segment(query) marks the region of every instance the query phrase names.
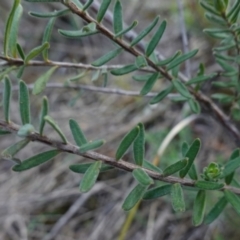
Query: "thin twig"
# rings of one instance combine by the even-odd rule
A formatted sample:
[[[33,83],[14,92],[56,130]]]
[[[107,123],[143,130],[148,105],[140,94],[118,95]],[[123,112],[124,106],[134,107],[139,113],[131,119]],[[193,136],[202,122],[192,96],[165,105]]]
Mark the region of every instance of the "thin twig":
[[[135,169],[140,167],[139,166],[122,160],[116,161],[116,159],[93,151],[89,151],[85,153],[80,153],[79,149],[80,148],[70,143],[65,143],[49,138],[46,136],[42,136],[36,132],[32,132],[27,138],[31,141],[40,142],[46,145],[50,146],[59,150],[66,153],[70,153],[94,160],[95,161],[103,161],[103,162],[119,169],[125,170],[126,171],[131,172]],[[171,176],[165,177],[161,174],[148,169],[143,168],[147,174],[154,179],[166,182],[173,184],[176,183],[180,183],[181,185],[193,187],[195,186],[195,181],[188,179],[184,179],[176,177]],[[21,127],[13,123],[8,123],[0,119],[0,128],[12,132],[16,134]],[[235,193],[240,195],[240,189],[234,187],[228,186],[224,186],[221,190],[227,189]]]

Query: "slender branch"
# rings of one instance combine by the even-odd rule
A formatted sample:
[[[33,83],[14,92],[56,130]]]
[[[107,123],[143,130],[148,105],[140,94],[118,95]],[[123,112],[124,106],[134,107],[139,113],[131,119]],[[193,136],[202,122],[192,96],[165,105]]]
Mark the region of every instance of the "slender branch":
[[[0,63],[0,66],[24,66],[22,65],[29,66],[47,66],[45,67],[56,66],[66,68],[73,68],[89,70],[109,70],[122,68],[125,65],[104,65],[100,67],[95,67],[90,64],[76,63],[68,62],[50,61],[52,60],[45,61],[31,60],[26,64],[25,65],[23,60],[18,58],[5,57],[0,55],[0,59],[4,60],[5,62]],[[148,68],[143,68],[145,69],[139,69],[139,71],[148,72],[154,72],[153,70]]]
[[[237,144],[239,145],[240,143],[240,133],[234,124],[228,116],[209,98],[200,91],[196,92],[192,87],[188,87],[188,89],[191,93],[203,106],[209,110],[211,114],[217,118],[219,122],[231,132],[235,139]],[[63,4],[67,7],[74,13],[76,14],[83,19],[88,23],[94,22],[95,23],[98,30],[107,37],[120,46],[126,51],[135,56],[143,56],[141,52],[140,52],[134,48],[129,46],[130,45],[123,40],[119,38],[115,38],[113,33],[100,23],[99,23],[85,12],[78,8],[73,2],[69,1],[68,1]],[[158,72],[160,72],[164,77],[170,81],[172,81],[172,76],[163,68],[158,66],[148,58],[145,56],[147,63],[148,61],[148,65]],[[186,80],[186,76],[185,79],[183,80]]]
[[[62,142],[49,138],[46,136],[42,136],[36,132],[32,132],[28,137],[29,141],[39,142],[57,149],[61,151],[81,156],[90,159],[97,161],[101,160],[105,163],[117,168],[123,170],[131,172],[140,166],[122,160],[116,161],[116,159],[99,153],[93,151],[89,151],[85,153],[80,153],[78,147],[70,143],[65,144]],[[195,181],[188,179],[184,179],[176,177],[170,176],[165,178],[162,174],[143,168],[148,174],[151,177],[157,180],[163,181],[172,184],[176,183],[180,183],[181,185],[193,187],[195,186]],[[16,134],[21,127],[13,123],[8,123],[0,119],[0,128],[4,130],[9,131]],[[221,190],[227,189],[239,195],[240,195],[240,189],[234,187],[228,186],[224,186]]]

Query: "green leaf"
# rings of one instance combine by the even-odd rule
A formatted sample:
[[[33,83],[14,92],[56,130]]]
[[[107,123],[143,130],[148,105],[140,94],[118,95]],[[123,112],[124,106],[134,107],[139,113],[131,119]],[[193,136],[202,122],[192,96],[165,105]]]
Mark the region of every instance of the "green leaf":
[[[224,178],[235,171],[236,169],[240,167],[240,157],[237,157],[237,158],[230,160],[232,161],[226,162],[228,163],[224,166],[221,176],[221,178]]]
[[[111,72],[110,70],[111,74],[116,75],[123,75],[134,71],[138,69],[135,64],[130,64],[132,65],[127,65],[121,68],[111,70]]]
[[[70,119],[69,122],[69,124],[72,134],[77,145],[78,146],[80,147],[81,146],[88,143],[88,142],[83,132],[82,131],[82,130],[76,121],[72,119]]]
[[[84,153],[91,150],[96,149],[102,146],[105,142],[105,141],[101,139],[102,140],[98,140],[87,142],[89,143],[84,144],[79,147],[79,151],[82,153]]]
[[[193,99],[189,99],[188,102],[190,107],[192,111],[193,112],[197,114],[199,114],[201,112],[201,108],[199,103]]]
[[[12,90],[11,82],[8,76],[5,76],[4,83],[3,100],[3,104],[5,120],[8,124],[10,121],[10,109],[11,95],[12,93],[11,88]]]
[[[142,56],[138,56],[135,60],[135,64],[138,69],[148,66],[148,64],[146,58]]]
[[[102,163],[102,161],[97,161],[91,165],[87,170],[84,175],[80,183],[80,191],[83,192],[88,192],[94,185],[98,177]]]
[[[13,66],[9,67],[5,68],[7,69],[1,70],[0,77],[0,83],[1,81],[5,76],[5,75],[9,74],[9,73],[17,68],[16,66]]]
[[[218,100],[219,102],[227,104],[228,103],[232,103],[235,97],[233,96],[227,95],[229,94],[215,93],[217,94],[213,94],[212,93],[211,98]]]
[[[146,190],[147,190],[148,186],[144,186],[140,184],[138,184],[129,194],[125,200],[124,201],[124,202],[122,206],[123,210],[128,211],[132,209],[142,198]]]
[[[46,42],[50,42],[51,35],[54,23],[55,23],[55,18],[51,18],[48,23],[44,31],[42,42],[43,45]],[[43,59],[46,61],[48,61],[48,49],[44,49],[42,52]]]
[[[220,16],[220,13],[215,10],[215,8],[211,5],[206,2],[208,1],[202,0],[200,1],[200,5],[206,10],[213,14]]]
[[[187,152],[189,148],[189,146],[187,142],[183,142],[182,146],[181,147],[182,156],[185,157]]]
[[[25,59],[25,55],[23,50],[20,44],[18,42],[16,46],[17,48],[17,50],[20,56],[23,60]]]
[[[136,81],[147,81],[152,75],[152,73],[148,74],[142,75],[133,75],[132,78]]]
[[[15,58],[17,57],[17,41],[18,29],[20,21],[21,16],[23,11],[21,4],[20,3],[17,7],[13,17],[10,33],[9,38],[9,50],[12,56]]]
[[[167,66],[167,70],[169,71],[169,70],[174,68],[175,67],[179,65],[185,61],[193,57],[197,54],[198,50],[198,49],[194,50],[193,50],[189,52],[178,57]]]
[[[27,85],[21,80],[19,83],[19,106],[20,112],[22,123],[23,125],[27,124],[31,122],[30,111],[30,107],[29,94]]]
[[[177,58],[181,53],[181,51],[177,51],[174,55],[168,58],[157,62],[156,65],[159,66],[164,66],[168,64]]]
[[[153,179],[150,177],[149,176],[144,170],[140,168],[135,168],[137,169],[134,169],[132,173],[134,177],[140,184],[144,186],[148,186],[154,183]]]
[[[217,24],[221,26],[227,26],[227,22],[220,16],[214,15],[210,13],[205,13],[205,16],[209,21],[215,23],[213,24]]]
[[[35,130],[33,126],[34,125],[28,124],[24,124],[26,125],[21,126],[17,133],[18,136],[21,137],[25,138],[26,137],[33,133]]]
[[[1,155],[8,158],[8,157],[12,157],[16,154],[27,145],[30,141],[29,139],[24,139],[12,145],[3,151],[2,151]]]
[[[231,161],[239,157],[240,157],[240,149],[238,148],[234,150],[231,155],[229,159],[229,161]],[[228,185],[230,185],[234,176],[234,172],[232,172],[232,173],[226,176],[225,179],[225,183]]]
[[[138,25],[138,21],[134,21],[130,26],[125,29],[124,29],[116,34],[115,34],[114,38],[116,38],[120,37],[131,30],[136,26]]]
[[[79,38],[88,36],[93,35],[97,33],[99,32],[97,30],[89,31],[84,31],[83,29],[79,30],[75,30],[71,31],[67,30],[63,30],[59,29],[58,32],[62,35],[69,38]]]
[[[47,13],[31,12],[30,10],[29,15],[36,17],[43,18],[51,18],[63,16],[71,12],[69,9],[62,9],[64,10],[55,11]]]
[[[201,142],[200,139],[195,139],[191,146],[189,148],[187,152],[185,157],[188,158],[188,163],[186,167],[182,170],[180,172],[180,177],[183,178],[184,178],[190,169],[196,157],[201,146]]]
[[[188,159],[186,158],[183,159],[169,166],[165,169],[163,171],[163,176],[166,177],[171,175],[179,171],[185,167],[186,167],[186,166],[188,163]]]
[[[240,199],[237,195],[232,192],[228,190],[224,190],[224,194],[227,200],[232,206],[239,215],[240,213]]]
[[[0,136],[7,135],[7,134],[11,134],[11,132],[1,129],[0,130]]]
[[[43,43],[42,45],[35,48],[30,51],[25,58],[24,63],[25,64],[26,64],[32,59],[39,55],[45,50],[49,48],[50,46],[48,42]]]
[[[101,22],[104,17],[105,14],[111,2],[111,0],[103,0],[101,4],[96,18],[99,23]]]
[[[167,22],[164,20],[161,24],[156,32],[151,39],[151,40],[148,45],[146,51],[146,56],[150,56],[153,52],[158,44],[166,28]]]
[[[116,160],[120,160],[122,157],[126,152],[130,146],[134,141],[138,135],[140,130],[140,128],[141,127],[137,126],[135,127],[129,132],[125,135],[120,144],[117,150],[116,155]]]
[[[62,2],[62,0],[24,0],[27,2],[35,2],[33,3],[38,2]],[[72,1],[74,0],[70,0]]]
[[[67,81],[77,81],[84,77],[85,75],[86,77],[87,71],[86,69],[85,71],[84,71],[77,75],[68,79]]]
[[[64,144],[67,144],[67,140],[65,136],[60,128],[57,124],[53,119],[53,118],[47,115],[47,116],[44,117],[44,120],[51,126],[52,126],[53,129],[58,133]]]
[[[119,55],[122,51],[122,48],[118,48],[114,50],[109,52],[103,56],[93,62],[91,65],[97,67],[101,66],[108,62],[112,59]]]
[[[196,167],[194,163],[193,163],[188,173],[189,177],[193,180],[198,180],[198,176]]]
[[[170,85],[170,86],[159,93],[154,97],[151,99],[150,104],[155,104],[159,102],[165,98],[168,94],[172,92],[173,88],[173,85]]]
[[[84,164],[80,164],[70,165],[69,168],[70,170],[76,173],[80,173],[81,174],[85,173],[88,169],[93,163],[82,163]],[[113,167],[107,164],[102,164],[100,170],[100,172],[102,172],[114,169]]]
[[[206,190],[218,190],[224,187],[224,184],[222,183],[213,182],[200,180],[195,182],[195,186],[201,189]]]
[[[30,169],[46,162],[50,160],[59,154],[61,152],[58,150],[49,150],[51,151],[44,152],[29,158],[24,161],[20,164],[16,165],[12,168],[12,170],[18,172]]]
[[[182,96],[187,98],[189,99],[193,98],[192,97],[185,85],[179,80],[177,79],[173,79],[172,81],[173,85],[176,89]]]
[[[162,170],[156,166],[154,165],[150,162],[146,160],[144,160],[143,163],[143,165],[141,165],[145,168],[161,174],[162,172]]]
[[[113,23],[114,33],[117,34],[122,31],[123,27],[122,12],[122,6],[120,1],[118,0],[117,0],[114,7],[113,16]]]
[[[143,30],[131,43],[130,46],[132,47],[142,40],[146,35],[150,33],[153,28],[155,27],[159,20],[159,16],[157,16],[150,24],[150,25]]]
[[[158,187],[152,188],[150,190],[146,191],[146,192],[143,197],[143,200],[150,200],[154,199],[167,195],[171,193],[171,187],[173,187],[169,184],[166,185]]]
[[[94,0],[90,0],[86,1],[86,2],[83,7],[82,10],[83,11],[87,10],[91,5],[92,4]]]
[[[48,115],[49,106],[47,97],[45,96],[42,101],[42,105],[40,117],[40,121],[39,132],[40,135],[43,135],[43,130],[45,125],[45,121],[44,117]]]
[[[227,17],[228,21],[232,22],[230,23],[235,23],[237,21],[239,14],[240,9],[240,5],[239,1],[235,1],[235,2],[229,12],[228,11]]]
[[[145,95],[150,92],[158,78],[159,78],[159,73],[155,72],[157,73],[153,73],[152,75],[147,81],[140,92],[141,95]]]
[[[193,213],[193,224],[194,226],[198,226],[202,224],[204,216],[205,209],[206,197],[206,192],[204,190],[200,190],[197,194],[197,195],[194,202]]]
[[[34,95],[36,95],[42,92],[46,87],[46,85],[49,80],[49,79],[53,73],[57,68],[57,66],[54,66],[42,75],[35,81],[32,93]]]
[[[218,74],[214,73],[213,74],[207,75],[205,75],[197,76],[193,78],[186,83],[186,85],[189,85],[203,82],[213,78]]]
[[[17,74],[16,78],[17,77],[18,79],[22,79],[21,78],[24,72],[25,68],[25,66],[23,65],[20,67],[19,68]]]
[[[222,212],[226,206],[228,202],[227,201],[226,197],[222,197],[214,206],[209,212],[206,217],[204,221],[205,224],[209,224],[213,222],[214,220],[218,218],[218,217]]]
[[[171,186],[171,196],[172,206],[174,210],[174,211],[179,212],[184,212],[185,210],[185,205],[183,193],[181,185],[178,183],[176,183]]]
[[[136,164],[140,166],[142,166],[144,158],[145,152],[145,132],[144,125],[141,123],[138,124],[139,128],[139,133],[134,142],[133,145],[134,159]]]

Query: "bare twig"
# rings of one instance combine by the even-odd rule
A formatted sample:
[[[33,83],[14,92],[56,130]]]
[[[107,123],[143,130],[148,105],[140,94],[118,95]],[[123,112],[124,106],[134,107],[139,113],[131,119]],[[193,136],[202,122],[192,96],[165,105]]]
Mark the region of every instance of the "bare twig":
[[[93,151],[89,151],[85,153],[80,153],[79,148],[71,143],[63,144],[65,143],[55,140],[51,139],[45,136],[41,136],[38,132],[32,132],[28,137],[29,140],[39,142],[60,150],[60,151],[77,155],[97,161],[101,160],[105,163],[117,168],[130,172],[140,167],[136,165],[122,160],[116,161],[116,159]],[[193,187],[195,186],[195,181],[188,179],[183,179],[171,176],[165,177],[161,174],[148,169],[144,169],[148,174],[148,175],[154,179],[166,182],[173,184],[174,183],[180,183],[181,185]],[[16,133],[21,127],[13,123],[8,123],[0,119],[0,127],[1,129]],[[240,195],[240,189],[234,187],[228,186],[224,186],[221,190],[227,189],[235,193]]]

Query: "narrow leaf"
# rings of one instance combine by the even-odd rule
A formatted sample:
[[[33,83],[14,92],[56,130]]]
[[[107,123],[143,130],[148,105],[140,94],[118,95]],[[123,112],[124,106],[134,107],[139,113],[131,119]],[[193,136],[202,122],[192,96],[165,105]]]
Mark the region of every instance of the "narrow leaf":
[[[177,51],[174,55],[168,58],[157,62],[156,65],[159,66],[164,66],[168,64],[177,58],[181,53],[181,51]]]
[[[222,183],[213,182],[200,180],[198,181],[196,181],[195,186],[201,189],[206,190],[218,190],[224,187],[224,184]]]
[[[169,176],[179,171],[185,167],[186,167],[186,166],[188,163],[188,159],[186,158],[183,159],[169,166],[165,169],[163,171],[163,176]]]
[[[35,81],[32,93],[34,95],[36,95],[42,92],[46,87],[46,85],[49,80],[49,79],[53,73],[57,68],[57,66],[56,66],[54,67],[53,67],[42,75]]]
[[[148,64],[146,58],[142,56],[138,56],[135,60],[135,64],[138,69],[148,66]]]
[[[179,212],[184,212],[185,210],[185,205],[183,193],[181,185],[178,183],[176,183],[172,185],[171,190],[171,196],[172,206],[174,210],[174,211]]]
[[[71,12],[69,9],[62,9],[64,10],[55,11],[47,13],[31,12],[30,10],[29,15],[36,17],[43,18],[51,18],[63,16]]]
[[[146,160],[145,161],[144,159],[143,164],[142,166],[147,169],[151,170],[158,173],[162,173],[162,170],[158,167],[154,165],[150,162]]]
[[[216,218],[217,219],[222,212],[226,206],[228,202],[227,201],[226,197],[222,197],[214,206],[207,215],[204,221],[205,224],[209,224],[213,222]]]
[[[47,97],[44,97],[42,101],[42,105],[40,117],[40,122],[39,131],[40,135],[43,135],[43,130],[45,125],[45,121],[44,117],[48,115],[49,106]]]
[[[103,56],[93,62],[91,65],[97,67],[101,66],[108,62],[112,59],[114,58],[122,52],[122,48],[118,48],[114,50],[109,52]]]
[[[116,154],[116,160],[120,160],[122,157],[126,152],[130,146],[134,141],[138,135],[140,130],[139,126],[134,127],[130,132],[129,132],[125,135],[118,148]]]
[[[16,165],[12,168],[12,170],[18,172],[30,169],[46,162],[50,160],[59,154],[61,152],[58,150],[49,150],[51,151],[44,152],[29,158],[30,159],[27,159],[20,164]]]
[[[168,94],[172,92],[173,88],[173,85],[170,85],[170,86],[159,93],[154,97],[151,99],[150,104],[155,104],[159,102],[165,98]]]
[[[199,114],[201,112],[201,108],[199,103],[193,99],[189,99],[188,102],[191,109],[193,113]]]
[[[139,128],[139,133],[134,142],[133,145],[134,159],[136,164],[140,166],[142,166],[144,158],[145,152],[145,138],[144,133],[145,135],[144,125],[141,123],[138,124]]]
[[[221,178],[224,178],[235,171],[236,169],[240,167],[240,157],[238,157],[228,162],[224,167],[223,171],[221,175]]]
[[[97,33],[99,32],[97,30],[91,31],[83,31],[82,29],[80,30],[75,30],[71,31],[65,30],[60,30],[59,28],[58,32],[62,35],[69,38],[79,38],[88,36],[93,35]]]
[[[136,21],[134,21],[130,26],[125,29],[124,29],[116,34],[115,34],[114,38],[116,38],[120,37],[131,30],[136,26],[138,25],[138,22]]]
[[[0,136],[6,135],[11,133],[11,132],[1,129],[0,130]]]
[[[7,77],[9,76],[5,76],[4,83],[3,100],[3,104],[5,120],[8,124],[10,121],[10,110],[11,94],[12,94],[11,87],[11,82],[9,78]]]
[[[188,98],[188,99],[192,98],[192,97],[185,85],[179,80],[177,79],[173,79],[172,82],[177,91],[184,97]]]
[[[29,139],[24,139],[12,145],[6,149],[1,153],[2,156],[7,157],[12,157],[16,154],[27,145],[30,141]]]
[[[23,50],[20,44],[18,42],[17,44],[16,47],[17,45],[17,50],[19,54],[23,61],[25,59],[25,55]]]
[[[189,148],[189,146],[187,142],[183,142],[182,146],[181,147],[182,156],[185,157],[187,152]]]
[[[91,5],[92,4],[94,0],[90,0],[86,1],[86,2],[83,7],[82,10],[83,11],[87,10]]]
[[[67,140],[65,136],[60,128],[55,121],[51,117],[47,115],[47,116],[44,117],[44,119],[51,127],[52,125],[52,127],[59,135],[63,142],[63,143],[67,144]]]
[[[7,58],[8,57],[9,47],[10,40],[11,36],[11,31],[14,17],[16,10],[20,3],[20,0],[15,0],[14,2],[8,18],[7,21],[5,29],[4,40],[4,54]]]
[[[224,194],[227,200],[232,206],[239,215],[240,213],[240,199],[237,195],[232,192],[228,190],[224,190]]]
[[[132,65],[127,65],[121,68],[111,70],[111,72],[110,70],[111,74],[116,75],[123,75],[134,71],[138,69],[135,64],[130,64]]]
[[[28,89],[26,83],[21,80],[19,83],[19,103],[20,113],[23,126],[24,125],[30,123],[31,119],[30,114],[30,107],[29,94]]]
[[[48,23],[44,31],[42,42],[43,45],[46,42],[50,42],[50,40],[52,32],[53,26],[55,22],[55,18],[51,18]],[[47,48],[43,50],[42,53],[43,59],[46,61],[48,61],[48,50]]]
[[[84,175],[80,183],[80,191],[83,192],[88,192],[94,185],[98,177],[102,163],[101,161],[97,161],[91,165],[87,170]]]
[[[69,120],[69,125],[73,136],[76,143],[79,147],[83,145],[88,143],[88,142],[83,132],[82,131],[82,130],[76,121],[72,119]]]
[[[203,82],[208,80],[211,79],[217,75],[217,74],[214,73],[210,75],[205,75],[197,76],[193,78],[186,83],[186,85],[189,85]]]
[[[145,95],[150,92],[158,78],[159,78],[159,73],[153,73],[152,75],[147,81],[140,92],[141,95]]]
[[[104,17],[105,14],[111,2],[111,0],[103,0],[100,6],[97,16],[97,18],[96,18],[99,23],[101,22]]]
[[[118,0],[117,0],[115,6],[114,5],[113,17],[113,21],[114,33],[117,34],[122,31],[123,27],[122,12],[122,6],[120,1]]]
[[[26,64],[32,59],[39,55],[45,50],[49,48],[50,46],[48,42],[46,42],[40,46],[37,47],[33,49],[29,52],[25,58],[24,63],[25,64]]]
[[[70,170],[76,173],[80,173],[81,174],[85,173],[88,169],[93,163],[82,163],[84,164],[80,164],[70,165],[69,168]],[[111,166],[106,164],[102,164],[100,170],[100,172],[109,171],[107,170],[115,169]]]
[[[132,47],[142,40],[146,35],[150,33],[153,28],[155,27],[159,20],[159,16],[157,16],[150,24],[150,25],[143,30],[131,43],[130,46]]]
[[[80,146],[79,151],[82,153],[84,153],[91,150],[96,149],[102,146],[105,142],[105,141],[101,139],[102,140],[99,140],[91,141],[87,143]]]
[[[124,201],[124,202],[122,206],[123,210],[128,211],[132,209],[142,198],[146,190],[147,190],[148,186],[144,186],[140,184],[138,184],[129,194],[125,200]]]
[[[204,216],[205,209],[206,197],[206,192],[204,190],[200,190],[197,194],[197,195],[194,202],[193,213],[193,224],[194,226],[198,226],[202,224]]]
[[[190,169],[196,157],[201,146],[201,142],[200,139],[196,139],[189,148],[189,150],[187,152],[185,157],[188,158],[188,163],[186,167],[182,170],[180,172],[180,177],[183,178],[184,178]]]
[[[149,176],[144,170],[140,168],[135,168],[137,169],[134,169],[132,173],[134,177],[140,184],[144,186],[148,186],[154,183],[153,179],[150,177]]]
[[[167,70],[169,71],[169,70],[174,68],[175,67],[179,65],[185,61],[193,57],[197,54],[198,50],[198,49],[194,50],[193,50],[188,53],[182,55],[178,57],[167,66]]]
[[[144,200],[150,200],[154,199],[167,195],[171,193],[171,187],[173,187],[169,184],[159,187],[152,188],[145,193],[143,197]]]
[[[193,163],[190,169],[189,170],[188,174],[191,179],[194,180],[198,180],[198,176],[196,167],[194,163]]]
[[[164,20],[161,24],[156,32],[153,36],[147,47],[146,52],[146,56],[150,56],[153,52],[158,44],[166,28],[167,22]]]
[[[151,74],[147,74],[143,75],[135,75],[131,77],[136,81],[147,81],[150,77],[151,76],[153,75]]]
[[[231,155],[229,159],[229,161],[231,161],[235,159],[236,158],[240,157],[240,149],[238,148],[234,150]],[[234,176],[234,172],[230,174],[225,177],[225,182],[227,185],[231,184],[232,180]]]

